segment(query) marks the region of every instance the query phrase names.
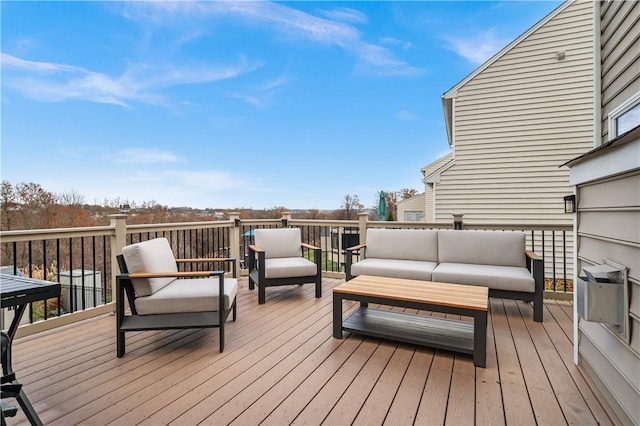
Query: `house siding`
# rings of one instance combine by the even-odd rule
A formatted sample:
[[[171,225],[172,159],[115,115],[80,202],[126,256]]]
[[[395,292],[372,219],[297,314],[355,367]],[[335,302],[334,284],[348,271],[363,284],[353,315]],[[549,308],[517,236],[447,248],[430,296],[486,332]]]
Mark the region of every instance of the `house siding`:
[[[571,180],[576,186],[578,209],[576,224],[577,248],[577,273],[585,266],[601,263],[604,258],[626,266],[628,275],[628,305],[629,337],[621,336],[617,328],[576,318],[574,322],[576,328],[574,341],[577,348],[576,359],[603,394],[623,424],[640,424],[640,303],[640,128],[636,128],[612,144],[608,144],[582,158],[570,162]],[[609,134],[608,115],[640,91],[640,4],[635,1],[608,1],[599,3],[600,79],[600,112],[596,118],[600,127],[602,144],[614,137]]]
[[[452,213],[463,213],[465,222],[482,223],[526,223],[571,224],[571,218],[564,214],[563,196],[571,192],[568,169],[558,166],[594,147],[594,83],[593,2],[573,2],[460,87],[455,98],[453,133],[455,164],[444,172],[436,190],[436,221],[450,221]],[[555,58],[558,51],[566,52],[565,60]]]
[[[640,35],[640,2],[634,1],[611,1],[601,3],[600,14],[601,78],[602,102],[601,117],[602,144],[610,139],[608,128],[608,116],[614,109],[640,90],[640,50],[637,46]]]
[[[429,178],[434,178],[433,180],[439,181],[439,177],[431,176],[452,161],[453,161],[453,153],[449,153],[434,162],[423,168],[421,170],[425,178],[425,190],[423,199],[424,207],[424,221],[429,222],[435,221],[435,201],[437,189],[437,183],[430,183],[426,182]],[[448,220],[452,220],[451,216]]]
[[[613,329],[596,322],[577,320],[579,336],[578,345],[579,362],[596,380],[613,409],[624,424],[640,424],[640,410],[637,403],[640,399],[640,190],[640,168],[630,172],[577,185],[578,209],[577,234],[579,243],[577,256],[579,272],[583,267],[601,263],[604,258],[626,266],[629,280],[629,308],[630,338],[628,343]]]
[[[405,212],[422,212],[422,217],[421,221],[425,221],[425,210],[424,212],[425,204],[425,194],[419,194],[408,199],[401,201],[397,204],[397,221],[405,221]]]

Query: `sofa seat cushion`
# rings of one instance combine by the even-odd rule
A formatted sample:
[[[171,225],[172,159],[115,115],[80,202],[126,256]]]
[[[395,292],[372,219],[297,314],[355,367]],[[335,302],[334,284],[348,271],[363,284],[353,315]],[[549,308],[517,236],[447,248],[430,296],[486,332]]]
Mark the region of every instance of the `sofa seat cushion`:
[[[192,279],[178,279],[165,286],[151,295],[136,298],[135,303],[136,309],[140,315],[194,312],[207,312],[218,311],[219,305],[219,285],[217,276],[212,278]],[[224,298],[225,310],[229,309],[235,300],[238,289],[237,278],[224,278]]]
[[[428,281],[432,279],[432,272],[436,267],[437,263],[426,261],[405,260],[393,259],[367,258],[356,263],[351,266],[351,273],[353,276],[362,275],[366,275],[396,278],[423,280]]]
[[[301,257],[291,257],[289,258],[275,258],[265,259],[265,278],[269,279],[278,278],[287,278],[296,277],[315,276],[318,272],[318,266],[313,262]]]
[[[462,263],[440,263],[435,269],[432,274],[432,280],[436,282],[455,283],[461,284],[485,286],[491,289],[502,290],[526,292],[531,293],[535,293],[535,280],[526,268],[522,267],[497,266],[489,265],[478,265]]]

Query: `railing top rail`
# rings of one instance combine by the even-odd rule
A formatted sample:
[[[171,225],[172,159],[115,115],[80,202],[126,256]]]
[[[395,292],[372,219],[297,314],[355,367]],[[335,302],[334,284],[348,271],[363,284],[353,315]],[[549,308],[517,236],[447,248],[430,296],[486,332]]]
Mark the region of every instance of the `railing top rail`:
[[[71,238],[109,235],[113,235],[115,231],[112,226],[98,226],[96,227],[84,227],[70,228],[48,229],[22,230],[4,231],[0,232],[0,239],[3,243],[20,242],[38,240],[45,240]]]
[[[414,229],[418,228],[431,229],[452,229],[452,223],[426,222],[404,221],[369,221],[366,226],[373,228],[407,228]]]
[[[226,220],[222,221],[213,221],[191,222],[170,223],[154,224],[143,224],[127,225],[127,232],[131,233],[146,232],[156,232],[178,230],[200,229],[215,228],[228,228],[234,226],[234,221],[230,220]]]
[[[241,219],[241,225],[246,226],[251,226],[270,225],[268,226],[275,225],[279,225],[283,222],[282,221],[281,219]]]
[[[303,219],[291,219],[288,223],[294,226],[324,226],[347,227],[358,227],[359,222],[356,220],[325,220]]]
[[[519,224],[515,223],[495,224],[479,224],[467,222],[464,222],[464,229],[477,230],[511,230],[534,231],[572,231],[574,227],[570,224],[568,225],[558,224]]]

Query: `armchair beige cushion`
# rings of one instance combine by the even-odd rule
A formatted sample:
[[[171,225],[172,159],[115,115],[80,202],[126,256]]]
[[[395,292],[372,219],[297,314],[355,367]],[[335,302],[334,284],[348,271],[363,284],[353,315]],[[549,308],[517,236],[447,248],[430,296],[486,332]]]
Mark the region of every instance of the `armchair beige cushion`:
[[[168,241],[166,238],[157,238],[150,240],[126,246],[123,248],[122,253],[130,273],[148,272],[149,273],[157,272],[174,273],[178,271],[176,261]],[[156,292],[175,280],[177,278],[171,277],[164,277],[160,278],[139,278],[131,280],[137,296],[148,296]]]
[[[164,277],[160,278],[132,278],[131,282],[136,293],[135,306],[139,315],[203,312],[213,312],[219,310],[219,287],[218,278],[199,278],[177,279],[173,277]],[[178,273],[177,264],[167,238],[158,238],[123,247],[123,255],[130,273]],[[225,278],[224,285],[225,310],[230,309],[236,296],[238,289],[237,278]]]
[[[279,228],[277,229],[256,229],[254,233],[255,245],[264,250],[266,259],[302,257],[301,234],[300,228]]]

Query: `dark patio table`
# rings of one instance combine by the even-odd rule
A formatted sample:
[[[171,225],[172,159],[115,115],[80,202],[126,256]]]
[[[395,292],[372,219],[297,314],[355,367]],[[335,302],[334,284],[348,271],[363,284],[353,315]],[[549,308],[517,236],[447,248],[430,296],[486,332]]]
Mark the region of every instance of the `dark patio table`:
[[[2,354],[1,360],[2,364],[2,373],[1,384],[8,384],[17,385],[21,388],[17,394],[16,399],[22,408],[26,416],[32,425],[43,425],[39,418],[21,387],[13,371],[11,363],[11,346],[22,317],[29,303],[56,297],[60,296],[61,286],[59,283],[24,277],[8,274],[0,273],[0,290],[1,308],[16,307],[15,315],[7,333],[8,337],[8,347]]]

